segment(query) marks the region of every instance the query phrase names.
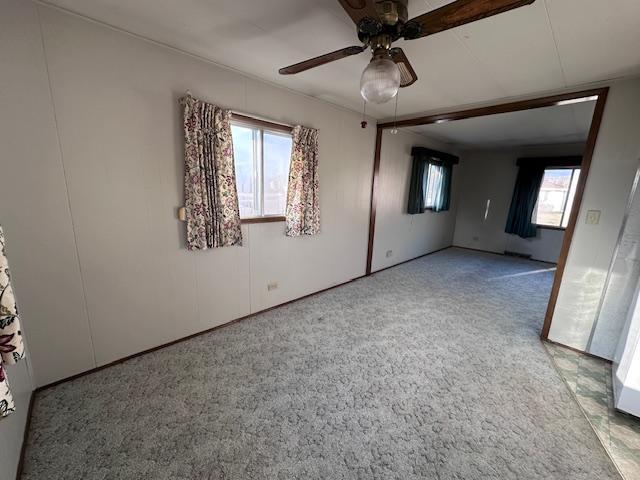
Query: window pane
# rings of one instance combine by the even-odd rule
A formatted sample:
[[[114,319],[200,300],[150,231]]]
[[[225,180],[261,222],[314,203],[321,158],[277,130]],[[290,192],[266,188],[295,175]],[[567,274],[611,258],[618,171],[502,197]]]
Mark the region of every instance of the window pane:
[[[423,198],[424,208],[429,208],[429,177],[430,179],[429,171],[429,167],[427,167],[424,171],[423,175],[422,184],[422,190],[424,194]]]
[[[575,169],[568,195],[567,206],[565,210],[565,214],[562,221],[562,227],[566,228],[568,225],[570,215],[572,210],[578,182],[580,175],[580,169]]]
[[[232,125],[232,135],[236,176],[236,180],[241,218],[254,217],[260,215],[257,189],[258,169],[257,149],[255,143],[259,131],[251,128],[237,125]]]
[[[264,199],[264,215],[284,215],[286,206],[286,201],[288,178],[292,143],[292,139],[290,135],[264,131],[263,137],[264,147],[264,181],[263,185]]]
[[[544,175],[540,189],[536,206],[533,217],[533,223],[540,225],[551,226],[561,226],[563,214],[566,203],[571,181],[572,169],[546,169]]]
[[[429,164],[427,171],[425,194],[425,208],[434,208],[442,185],[442,167],[437,165]]]

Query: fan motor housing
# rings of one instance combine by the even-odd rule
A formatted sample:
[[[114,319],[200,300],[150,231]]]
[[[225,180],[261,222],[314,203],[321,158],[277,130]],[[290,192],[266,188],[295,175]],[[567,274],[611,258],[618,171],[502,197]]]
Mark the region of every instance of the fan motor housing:
[[[390,36],[393,42],[402,37],[409,39],[418,37],[420,32],[420,26],[408,21],[408,12],[407,8],[408,0],[381,0],[375,4],[379,19],[375,19],[368,17],[362,18],[357,25],[357,29],[358,37],[362,43],[368,44],[380,35]],[[413,26],[417,28],[410,28]]]
[[[394,26],[399,23],[404,24],[408,19],[408,0],[384,0],[376,2],[376,9],[383,24]]]
[[[364,43],[366,43],[367,39],[381,33],[383,29],[383,24],[379,20],[370,18],[371,17],[366,17],[361,19],[357,26],[358,31],[358,35],[360,39]]]

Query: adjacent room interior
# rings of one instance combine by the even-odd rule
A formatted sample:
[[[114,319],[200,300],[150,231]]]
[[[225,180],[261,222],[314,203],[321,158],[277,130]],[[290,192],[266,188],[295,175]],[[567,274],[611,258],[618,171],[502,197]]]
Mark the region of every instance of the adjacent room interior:
[[[621,479],[640,479],[640,195],[640,118],[639,3],[624,0],[614,9],[595,0],[431,0],[209,1],[0,0],[0,480],[83,479]]]

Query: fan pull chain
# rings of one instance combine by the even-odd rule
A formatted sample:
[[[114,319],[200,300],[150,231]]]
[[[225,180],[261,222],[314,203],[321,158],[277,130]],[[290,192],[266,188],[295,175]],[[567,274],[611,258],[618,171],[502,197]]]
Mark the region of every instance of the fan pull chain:
[[[361,128],[365,129],[366,128],[368,123],[366,120],[366,98],[363,102],[363,112],[361,124]]]
[[[394,135],[398,133],[397,124],[397,108],[398,104],[399,90],[395,98],[394,120],[394,125],[392,129],[391,128],[390,133]]]

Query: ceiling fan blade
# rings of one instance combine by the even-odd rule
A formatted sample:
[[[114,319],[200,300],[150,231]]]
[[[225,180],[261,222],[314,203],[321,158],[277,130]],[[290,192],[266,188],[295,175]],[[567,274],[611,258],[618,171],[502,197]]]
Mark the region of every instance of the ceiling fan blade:
[[[341,5],[357,26],[361,20],[366,17],[377,20],[379,17],[375,5],[375,0],[338,0]]]
[[[361,53],[368,47],[365,46],[351,46],[301,62],[280,69],[279,73],[283,75],[295,74],[316,67],[344,58]]]
[[[418,23],[421,27],[419,35],[412,38],[417,38],[433,34],[462,25],[469,23],[527,5],[531,4],[536,0],[457,0],[440,8],[411,19],[408,23]]]
[[[401,80],[400,87],[406,87],[416,82],[418,78],[414,70],[405,54],[401,48],[393,48],[390,50],[391,58],[397,65],[401,75]]]

